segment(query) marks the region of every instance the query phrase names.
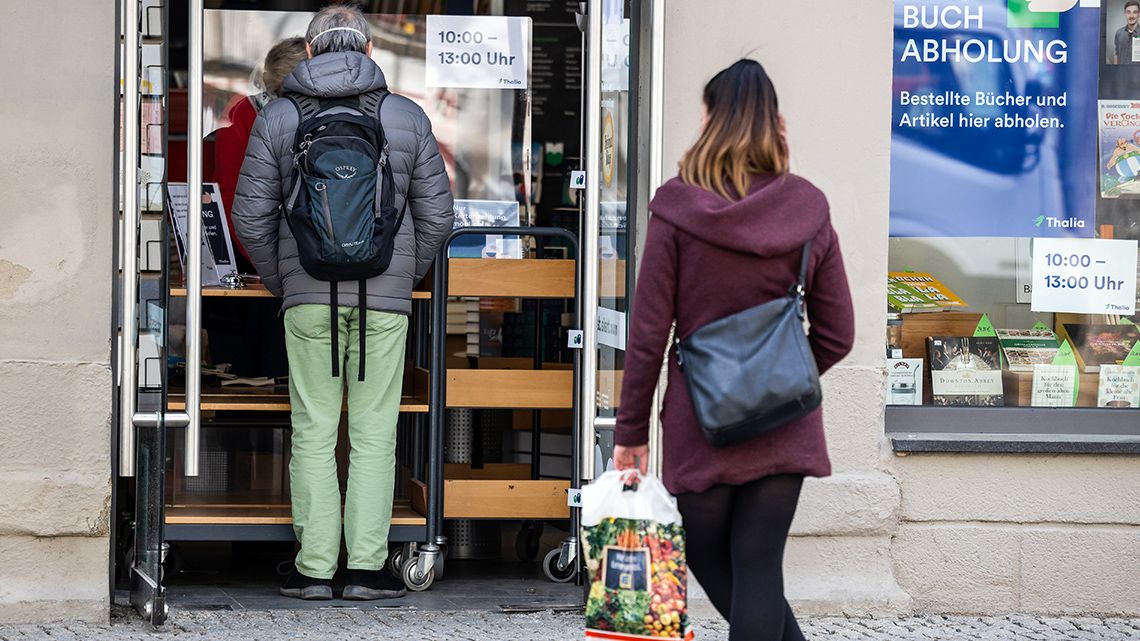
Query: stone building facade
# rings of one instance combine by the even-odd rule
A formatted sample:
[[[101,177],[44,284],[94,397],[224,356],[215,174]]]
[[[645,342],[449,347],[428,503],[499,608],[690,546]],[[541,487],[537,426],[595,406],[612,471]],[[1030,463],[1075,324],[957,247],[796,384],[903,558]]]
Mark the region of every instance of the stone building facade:
[[[1069,454],[894,454],[884,432],[884,274],[887,270],[890,163],[893,4],[890,0],[759,3],[740,0],[672,0],[666,4],[664,155],[667,175],[696,133],[702,84],[712,73],[744,55],[764,62],[780,93],[796,170],[826,192],[843,245],[857,313],[857,344],[852,354],[825,378],[826,421],[835,475],[807,483],[786,560],[789,597],[804,614],[1028,613],[1140,615],[1140,465],[1136,456]],[[0,104],[0,125],[7,154],[0,190],[0,444],[0,621],[108,618],[110,588],[111,416],[112,407],[111,318],[115,126],[115,13],[100,2],[8,3],[0,12],[6,97]]]

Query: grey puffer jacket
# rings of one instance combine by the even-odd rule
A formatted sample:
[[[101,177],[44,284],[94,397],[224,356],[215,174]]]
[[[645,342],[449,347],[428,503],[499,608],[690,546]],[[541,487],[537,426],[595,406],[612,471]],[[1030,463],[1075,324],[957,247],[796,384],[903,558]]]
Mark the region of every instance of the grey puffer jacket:
[[[409,200],[402,227],[397,234],[392,262],[386,272],[367,281],[367,307],[371,310],[410,314],[412,287],[425,276],[440,245],[453,226],[453,203],[449,179],[427,116],[419,106],[403,96],[391,95],[383,102],[381,120],[388,142],[396,192],[395,207],[403,207],[406,194]],[[284,309],[305,303],[330,304],[329,283],[309,276],[301,266],[296,242],[280,209],[292,180],[292,148],[300,117],[291,101],[279,98],[268,104],[256,117],[237,185],[232,213],[237,233],[270,293],[283,298]],[[340,52],[319,55],[298,65],[284,81],[284,90],[320,98],[346,97],[387,88],[385,76],[376,63],[362,53]],[[350,281],[339,283],[338,298],[341,305],[358,306],[358,283]]]

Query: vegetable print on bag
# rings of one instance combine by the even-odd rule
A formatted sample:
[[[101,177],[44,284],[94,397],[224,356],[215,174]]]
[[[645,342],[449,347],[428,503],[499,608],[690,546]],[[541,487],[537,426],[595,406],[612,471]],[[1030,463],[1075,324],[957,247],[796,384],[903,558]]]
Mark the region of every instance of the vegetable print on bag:
[[[657,478],[608,471],[583,490],[583,512],[585,561],[590,575],[591,587],[586,607],[586,637],[619,640],[636,639],[692,639],[687,613],[687,573],[684,532],[674,501]]]

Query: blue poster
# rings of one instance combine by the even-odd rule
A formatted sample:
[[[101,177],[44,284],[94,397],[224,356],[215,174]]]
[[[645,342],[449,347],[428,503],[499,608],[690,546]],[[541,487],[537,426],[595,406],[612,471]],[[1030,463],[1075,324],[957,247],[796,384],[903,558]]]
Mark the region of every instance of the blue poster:
[[[1093,237],[1098,190],[1097,85],[1101,22],[1098,3],[1079,0],[895,0],[890,216],[891,237]]]

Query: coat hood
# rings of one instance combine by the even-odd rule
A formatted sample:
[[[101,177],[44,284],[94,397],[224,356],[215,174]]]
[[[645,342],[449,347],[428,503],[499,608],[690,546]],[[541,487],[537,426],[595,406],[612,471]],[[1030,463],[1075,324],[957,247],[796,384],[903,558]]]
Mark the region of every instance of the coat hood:
[[[386,79],[381,69],[370,57],[358,52],[331,52],[319,55],[298,64],[283,82],[283,89],[319,98],[336,98],[354,96],[368,92],[387,88]]]
[[[756,176],[747,196],[737,201],[730,201],[712,192],[685,183],[679,178],[673,178],[659,188],[650,204],[652,213],[689,234],[707,243],[734,251],[764,256],[778,256],[787,254],[801,247],[829,223],[829,208],[824,194],[808,181],[795,175],[787,174],[778,176]]]

